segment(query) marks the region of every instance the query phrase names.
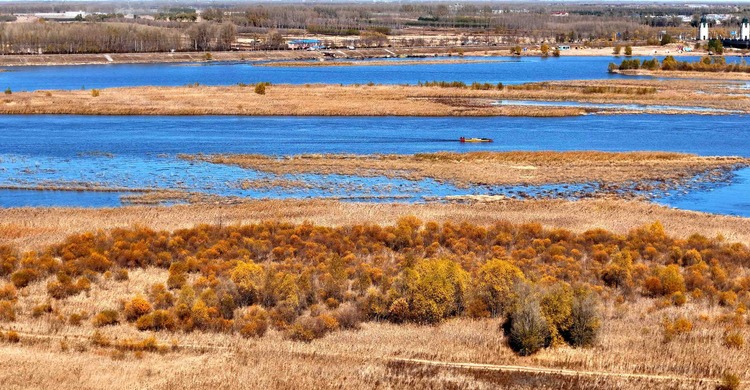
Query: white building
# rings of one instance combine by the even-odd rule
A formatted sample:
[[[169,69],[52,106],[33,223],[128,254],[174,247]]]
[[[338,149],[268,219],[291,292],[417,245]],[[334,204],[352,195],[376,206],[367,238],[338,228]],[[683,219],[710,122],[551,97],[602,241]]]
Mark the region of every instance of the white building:
[[[742,40],[749,40],[750,38],[750,22],[746,16],[742,21],[739,39]]]
[[[708,22],[705,16],[703,16],[700,21],[699,28],[698,36],[697,39],[701,41],[710,39],[709,38],[709,31]]]

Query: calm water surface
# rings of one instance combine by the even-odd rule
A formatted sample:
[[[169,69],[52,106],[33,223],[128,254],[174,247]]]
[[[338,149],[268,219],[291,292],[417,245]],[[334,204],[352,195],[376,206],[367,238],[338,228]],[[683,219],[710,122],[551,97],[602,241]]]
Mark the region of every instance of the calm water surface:
[[[253,153],[281,156],[305,153],[388,153],[407,154],[442,151],[509,150],[595,150],[614,151],[659,150],[711,155],[737,155],[750,157],[749,116],[645,115],[600,116],[595,115],[566,118],[493,118],[297,117],[173,117],[1,116],[0,122],[0,186],[23,186],[46,185],[73,186],[85,183],[124,188],[164,188],[231,196],[259,198],[312,197],[381,197],[386,200],[420,201],[425,196],[480,194],[504,194],[510,191],[531,191],[527,188],[516,189],[483,187],[463,189],[429,180],[413,182],[383,178],[367,178],[332,175],[288,175],[283,178],[317,183],[312,189],[243,189],[239,184],[242,180],[270,178],[269,174],[233,167],[184,161],[175,157],[181,153]],[[750,216],[750,170],[740,170],[731,183],[707,189],[664,195],[657,201],[680,208],[728,214]],[[43,205],[77,205],[95,207],[119,204],[119,194],[94,194],[70,192],[5,191],[0,191],[0,206]],[[493,138],[496,142],[488,144],[461,144],[456,141],[460,136]],[[571,184],[565,191],[581,189]]]
[[[623,57],[569,57],[551,58],[527,57],[465,57],[469,59],[489,60],[493,62],[446,64],[356,66],[330,67],[278,67],[256,66],[250,63],[217,62],[208,63],[152,64],[126,64],[75,66],[37,66],[4,68],[8,72],[0,72],[0,89],[10,88],[14,91],[49,89],[83,89],[148,85],[165,86],[179,86],[198,82],[205,85],[226,85],[267,81],[277,84],[297,84],[316,83],[339,84],[364,84],[370,82],[385,84],[415,84],[420,81],[445,81],[482,82],[514,84],[540,81],[620,78],[633,76],[612,75],[607,72],[607,65],[611,62],[619,63]],[[681,57],[682,61],[695,61],[700,57]],[[652,57],[635,57],[641,59],[648,59]],[[730,57],[728,61],[738,60]],[[401,59],[390,59],[395,62]]]

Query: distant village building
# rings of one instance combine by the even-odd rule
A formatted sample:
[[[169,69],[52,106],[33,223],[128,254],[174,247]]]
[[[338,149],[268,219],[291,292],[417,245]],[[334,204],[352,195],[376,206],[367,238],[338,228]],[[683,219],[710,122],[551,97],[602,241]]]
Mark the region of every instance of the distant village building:
[[[300,49],[320,49],[322,46],[321,41],[317,39],[296,39],[287,42],[288,48],[293,50]]]
[[[552,16],[557,17],[565,17],[569,16],[569,13],[567,12],[557,11],[559,12],[554,12],[550,15]]]
[[[750,49],[750,22],[746,16],[742,20],[739,35],[735,34],[730,38],[721,39],[722,45],[726,48],[733,48],[746,50]]]
[[[698,35],[697,39],[701,41],[710,39],[709,38],[709,31],[708,22],[706,16],[702,16],[702,17],[699,24],[699,28]]]
[[[76,20],[76,18],[82,19],[88,17],[89,13],[82,11],[67,11],[69,12],[53,13],[36,13],[32,15],[41,19],[59,21],[71,21]]]

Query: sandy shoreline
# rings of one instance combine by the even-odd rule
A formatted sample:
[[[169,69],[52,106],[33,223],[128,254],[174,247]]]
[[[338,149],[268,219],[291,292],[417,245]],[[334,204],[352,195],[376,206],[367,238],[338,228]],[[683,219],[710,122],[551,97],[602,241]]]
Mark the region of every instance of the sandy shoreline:
[[[0,67],[25,66],[84,65],[107,64],[147,64],[192,62],[196,63],[209,62],[207,54],[210,54],[210,61],[220,62],[245,61],[299,61],[320,59],[324,57],[323,53],[316,51],[304,51],[279,50],[271,51],[186,52],[140,53],[62,54],[25,55],[0,55]],[[484,56],[510,56],[509,47],[496,47],[491,47],[385,48],[370,48],[351,50],[330,50],[342,58],[353,59],[386,58],[396,56],[439,57]],[[705,55],[705,52],[679,52],[673,45],[663,46],[633,47],[633,56],[696,56]],[[572,49],[561,51],[561,57],[573,56],[578,57],[601,56],[610,56],[614,59],[622,57],[613,55],[613,47]],[[529,50],[521,56],[542,56],[538,49],[529,47]]]

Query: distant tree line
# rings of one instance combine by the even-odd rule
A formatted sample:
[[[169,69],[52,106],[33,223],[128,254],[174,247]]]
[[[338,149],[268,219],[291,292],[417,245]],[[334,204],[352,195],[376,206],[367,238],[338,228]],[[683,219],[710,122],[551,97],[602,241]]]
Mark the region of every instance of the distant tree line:
[[[30,23],[18,24],[0,23],[0,54],[27,53],[108,53],[182,51],[186,50],[229,50],[235,39],[236,29],[231,23],[199,23],[187,25],[184,29],[164,28],[128,23]]]
[[[481,44],[578,43],[599,47],[619,42],[670,43],[672,37],[689,35],[700,16],[694,8],[678,5],[624,6],[620,7],[578,4],[525,4],[516,6],[466,3],[455,5],[437,3],[326,4],[278,4],[244,5],[214,3],[213,7],[199,10],[186,4],[157,5],[159,9],[151,14],[155,19],[128,19],[112,4],[87,5],[75,4],[14,4],[0,7],[0,24],[13,24],[13,13],[83,11],[91,14],[74,22],[62,25],[51,23],[0,27],[3,53],[34,52],[41,50],[48,53],[131,52],[174,50],[224,50],[229,48],[236,34],[250,34],[264,42],[257,48],[283,48],[283,42],[265,41],[263,37],[309,34],[336,36],[359,35],[364,46],[384,46],[397,41],[406,46],[418,46],[427,44],[456,45],[458,40],[409,38],[408,34],[413,27],[422,27],[460,30],[463,35],[462,44]],[[729,10],[721,5],[700,9],[701,13],[736,13],[733,18],[722,22],[722,30],[713,30],[720,35],[737,26],[744,10]],[[674,15],[693,15],[689,23]],[[399,41],[392,36],[404,35],[405,39]],[[130,25],[155,27],[150,29]],[[106,25],[93,27],[89,24]]]

